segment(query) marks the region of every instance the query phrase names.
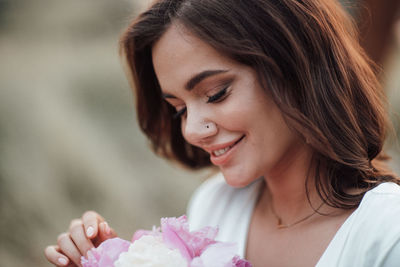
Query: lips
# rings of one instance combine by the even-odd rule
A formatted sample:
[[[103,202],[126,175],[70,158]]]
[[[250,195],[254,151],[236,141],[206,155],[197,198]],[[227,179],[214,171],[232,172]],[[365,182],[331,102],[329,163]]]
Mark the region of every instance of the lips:
[[[225,147],[225,148],[213,151],[212,154],[217,157],[222,155],[232,147],[234,146],[232,144],[231,146]]]
[[[242,137],[231,145],[224,147],[224,148],[212,151],[211,154],[214,154],[212,155],[218,157],[224,154],[225,153],[234,146],[241,141],[244,137],[243,135]]]
[[[242,136],[242,137],[235,141],[222,145],[219,146],[211,150],[209,150],[211,162],[215,165],[222,165],[229,161],[229,160],[236,149],[238,144],[244,139],[245,135]]]

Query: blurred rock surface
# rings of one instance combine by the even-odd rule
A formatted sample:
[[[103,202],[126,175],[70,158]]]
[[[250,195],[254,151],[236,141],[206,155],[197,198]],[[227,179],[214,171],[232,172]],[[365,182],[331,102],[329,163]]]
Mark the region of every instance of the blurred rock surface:
[[[93,209],[101,213],[123,238],[130,239],[135,229],[152,227],[163,216],[178,216],[184,213],[189,196],[206,174],[186,172],[165,162],[151,152],[145,138],[137,127],[132,95],[123,71],[118,52],[118,40],[120,33],[144,2],[137,3],[127,0],[111,1],[107,0],[69,1],[39,0],[32,1],[12,0],[0,0],[0,209],[1,213],[0,230],[0,265],[9,267],[20,266],[48,266],[43,255],[45,245],[55,243],[57,235],[66,230],[71,219],[78,217],[86,210]]]

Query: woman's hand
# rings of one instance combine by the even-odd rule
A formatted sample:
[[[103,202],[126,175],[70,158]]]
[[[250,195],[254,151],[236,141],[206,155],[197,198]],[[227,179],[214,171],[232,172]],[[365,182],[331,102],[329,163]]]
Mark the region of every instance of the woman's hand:
[[[57,245],[48,246],[45,250],[45,256],[51,263],[57,266],[81,266],[80,262],[81,256],[86,256],[87,251],[94,247],[96,247],[103,241],[117,236],[113,229],[110,228],[104,218],[94,211],[88,211],[83,214],[82,218],[72,220],[70,224],[68,232],[60,234],[57,239]]]

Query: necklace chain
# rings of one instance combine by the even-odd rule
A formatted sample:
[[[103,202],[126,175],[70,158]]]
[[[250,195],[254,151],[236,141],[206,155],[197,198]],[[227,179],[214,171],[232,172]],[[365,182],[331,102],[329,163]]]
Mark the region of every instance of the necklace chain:
[[[270,207],[273,214],[277,220],[277,228],[279,229],[283,229],[291,227],[305,221],[317,213],[322,206],[323,206],[324,202],[322,202],[321,205],[310,214],[290,224],[284,224],[281,217],[278,215],[276,213],[271,202]]]
[[[272,199],[269,195],[269,205],[272,212],[277,221],[277,228],[280,229],[284,229],[289,228],[298,224],[305,221],[317,213],[325,203],[324,201],[319,205],[317,209],[316,209],[310,214],[290,224],[284,224],[281,217],[278,215],[273,207],[272,203]],[[265,181],[263,181],[263,182],[260,189],[259,194],[257,198],[257,203],[261,196],[261,192],[265,189],[266,185]]]

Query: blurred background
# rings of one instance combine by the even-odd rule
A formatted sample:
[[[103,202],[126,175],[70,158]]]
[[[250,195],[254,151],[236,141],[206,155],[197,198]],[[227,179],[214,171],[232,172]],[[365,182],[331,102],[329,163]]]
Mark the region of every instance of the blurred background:
[[[150,150],[146,139],[137,127],[132,95],[118,53],[118,38],[124,28],[133,17],[148,4],[149,0],[70,0],[66,1],[48,0],[0,0],[0,266],[48,266],[42,251],[49,244],[54,244],[58,234],[66,230],[71,219],[80,217],[85,210],[92,209],[101,213],[123,238],[130,239],[133,232],[139,228],[149,229],[154,224],[158,225],[160,217],[184,215],[189,196],[209,172],[189,172],[173,166],[153,154]],[[397,132],[400,132],[400,121],[398,113],[400,109],[400,41],[399,0],[364,0],[345,3],[359,23],[363,44],[371,56],[382,68],[381,79],[390,101],[392,118]],[[387,148],[393,159],[392,166],[399,173],[399,150],[398,139],[394,133],[388,141]]]

